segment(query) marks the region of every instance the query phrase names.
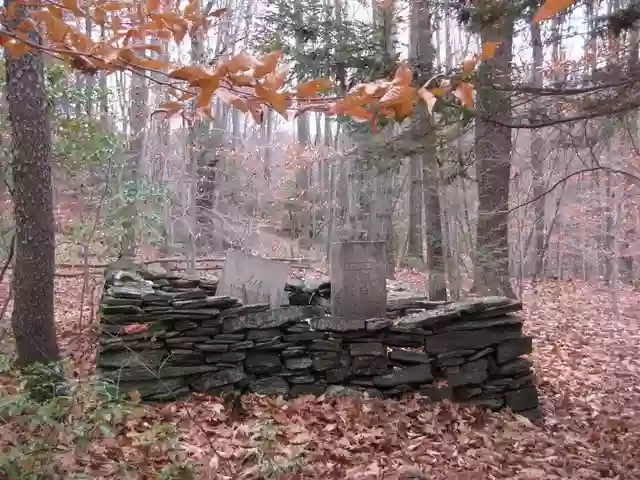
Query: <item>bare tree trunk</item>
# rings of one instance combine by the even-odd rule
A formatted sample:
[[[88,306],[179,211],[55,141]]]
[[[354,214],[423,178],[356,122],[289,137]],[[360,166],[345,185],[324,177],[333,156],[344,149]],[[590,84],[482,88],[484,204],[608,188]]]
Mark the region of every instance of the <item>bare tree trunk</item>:
[[[533,129],[531,133],[532,137],[530,152],[533,171],[533,196],[537,199],[534,205],[534,234],[535,256],[533,274],[534,282],[542,273],[545,253],[544,242],[545,210],[544,181],[544,158],[543,154],[544,140],[539,129]],[[531,28],[531,33],[533,49],[532,82],[532,87],[542,87],[542,74],[543,48],[539,23],[532,23]],[[533,97],[530,106],[530,123],[537,123],[542,113],[542,105],[540,97]]]
[[[474,291],[481,294],[515,296],[510,281],[509,258],[508,220],[509,188],[510,180],[511,130],[483,118],[506,121],[510,118],[511,105],[509,95],[494,88],[494,84],[506,84],[510,81],[508,76],[512,54],[513,30],[513,19],[509,16],[503,16],[497,23],[482,26],[481,33],[482,42],[493,41],[501,42],[494,57],[482,63],[479,68],[479,75],[482,80],[477,86],[477,105],[478,115],[475,126],[475,146],[479,203],[476,248],[477,252],[474,276]]]
[[[5,50],[7,81],[6,91],[13,137],[13,195],[16,235],[13,283],[14,304],[11,321],[16,341],[19,363],[24,366],[37,362],[47,363],[59,360],[60,355],[57,343],[54,319],[54,270],[55,254],[51,164],[51,133],[49,101],[45,85],[43,55],[36,50],[15,59]],[[15,21],[17,25],[29,15],[25,7],[17,7]],[[40,43],[42,38],[33,30],[30,37],[32,42]],[[13,4],[15,0],[8,0],[7,7]]]

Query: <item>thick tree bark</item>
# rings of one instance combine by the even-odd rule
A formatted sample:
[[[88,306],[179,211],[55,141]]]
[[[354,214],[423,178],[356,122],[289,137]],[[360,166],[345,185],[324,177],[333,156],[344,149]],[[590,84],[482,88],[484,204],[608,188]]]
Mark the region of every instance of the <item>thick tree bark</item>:
[[[16,245],[13,283],[14,307],[11,320],[20,364],[24,366],[37,362],[46,363],[59,360],[60,355],[57,343],[54,319],[54,267],[55,255],[51,165],[51,130],[48,99],[45,85],[43,54],[35,51],[14,59],[6,51],[7,65],[7,98],[13,138],[13,151],[14,211],[16,226]],[[24,8],[18,8],[17,23],[28,16]],[[32,41],[41,41],[35,31],[32,35]]]
[[[508,122],[511,114],[510,95],[494,88],[492,84],[506,84],[509,80],[508,76],[512,54],[513,28],[513,18],[503,17],[496,24],[483,26],[481,33],[482,42],[493,41],[501,42],[494,57],[482,63],[479,68],[480,81],[477,86],[477,107],[478,115],[475,128],[475,149],[479,203],[477,228],[476,261],[474,272],[474,292],[487,295],[504,295],[513,297],[514,293],[510,283],[509,260],[508,219],[509,186],[510,180],[511,130],[491,122],[493,119]]]

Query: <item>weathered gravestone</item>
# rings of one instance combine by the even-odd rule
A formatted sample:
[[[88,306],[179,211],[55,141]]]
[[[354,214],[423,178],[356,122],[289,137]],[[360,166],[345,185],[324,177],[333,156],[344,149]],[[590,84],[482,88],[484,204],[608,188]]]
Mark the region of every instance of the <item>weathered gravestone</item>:
[[[365,241],[332,242],[330,256],[331,278],[331,312],[334,317],[353,319],[365,319],[377,317],[386,317],[387,292],[386,287],[386,247],[384,242]]]
[[[221,277],[218,284],[216,295],[227,295],[239,299],[245,304],[268,303],[273,307],[288,305],[288,297],[285,291],[286,281],[290,274],[290,266],[284,263],[254,256],[241,251],[231,250],[227,253]]]

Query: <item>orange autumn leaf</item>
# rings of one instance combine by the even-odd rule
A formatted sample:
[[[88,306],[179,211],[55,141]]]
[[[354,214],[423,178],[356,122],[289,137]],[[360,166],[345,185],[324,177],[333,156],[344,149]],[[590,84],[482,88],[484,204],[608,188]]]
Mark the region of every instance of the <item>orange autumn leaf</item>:
[[[463,65],[463,71],[466,75],[467,74],[471,73],[477,64],[478,60],[477,58],[468,58],[464,60]]]
[[[256,77],[263,77],[270,73],[274,71],[276,67],[278,62],[282,56],[284,52],[282,49],[277,51],[269,53],[265,55],[257,61],[257,64],[254,68],[254,73]]]
[[[209,75],[201,67],[197,67],[185,66],[172,71],[168,75],[168,77],[187,81],[192,81],[197,79]]]
[[[316,95],[320,92],[325,91],[331,89],[333,85],[331,80],[325,78],[323,79],[314,80],[306,82],[299,85],[296,90],[297,96],[302,97],[312,97]]]
[[[410,87],[411,85],[413,77],[411,71],[407,65],[403,64],[404,65],[400,65],[395,74],[393,82],[394,85]]]
[[[484,42],[481,56],[481,60],[485,61],[486,60],[493,58],[497,50],[497,49],[501,42],[489,41]]]
[[[473,93],[473,85],[469,83],[461,83],[455,91],[454,94],[460,101],[464,106],[468,108],[472,108],[474,104]]]
[[[289,96],[285,93],[278,92],[268,89],[259,83],[255,88],[256,95],[261,99],[272,106],[276,111],[286,118],[286,114],[288,97]]]
[[[538,22],[550,19],[557,14],[565,10],[575,3],[575,0],[546,0],[545,2],[535,15],[533,19],[533,23],[538,23]]]

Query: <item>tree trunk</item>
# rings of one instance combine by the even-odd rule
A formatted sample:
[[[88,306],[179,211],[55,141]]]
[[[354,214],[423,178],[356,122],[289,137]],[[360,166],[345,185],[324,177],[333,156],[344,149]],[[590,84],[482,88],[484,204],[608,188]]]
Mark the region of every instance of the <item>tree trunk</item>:
[[[16,230],[15,262],[13,280],[14,305],[11,322],[16,341],[19,363],[24,366],[37,362],[47,363],[59,360],[60,355],[57,343],[54,319],[54,264],[55,260],[54,219],[52,200],[51,152],[51,130],[48,98],[45,86],[43,55],[36,51],[13,59],[6,50],[7,64],[7,98],[13,138],[13,153],[14,211]],[[27,18],[26,8],[18,7],[16,24]],[[31,42],[40,43],[41,39],[36,32],[31,32]],[[9,0],[7,6],[14,1]]]
[[[534,282],[542,273],[545,255],[544,240],[545,212],[544,179],[544,158],[542,150],[545,142],[539,129],[533,129],[531,133],[532,137],[530,152],[533,171],[533,196],[537,199],[534,204],[534,239],[535,251],[533,275]],[[542,88],[542,74],[543,48],[539,23],[531,24],[531,34],[533,47],[532,86]],[[541,98],[533,97],[530,106],[530,123],[537,123],[540,119],[542,112]]]
[[[476,262],[474,272],[474,292],[486,295],[504,295],[513,297],[514,293],[510,283],[509,259],[508,222],[509,184],[510,180],[511,129],[493,123],[487,119],[508,121],[511,113],[511,104],[509,94],[494,88],[493,84],[504,85],[509,82],[508,76],[512,54],[513,19],[509,17],[503,17],[495,24],[482,26],[481,34],[482,42],[494,41],[501,42],[494,57],[482,63],[479,68],[480,81],[477,85],[477,116],[475,128],[475,151],[477,170],[478,195],[479,199],[476,250]]]

